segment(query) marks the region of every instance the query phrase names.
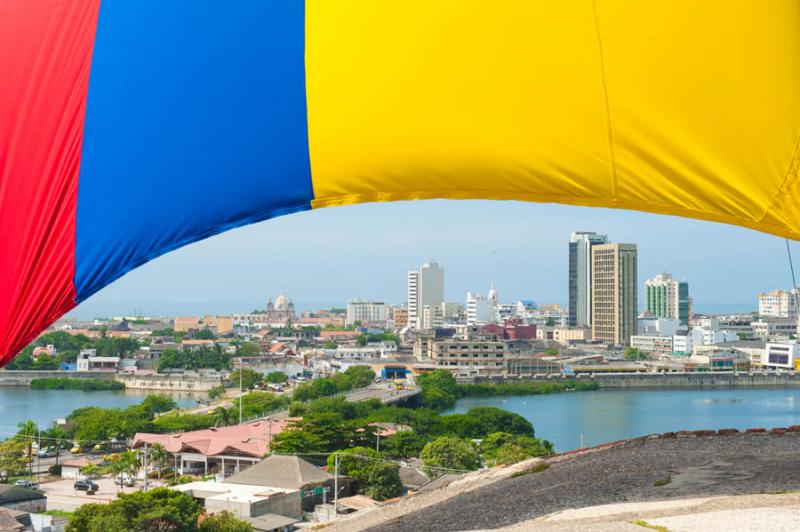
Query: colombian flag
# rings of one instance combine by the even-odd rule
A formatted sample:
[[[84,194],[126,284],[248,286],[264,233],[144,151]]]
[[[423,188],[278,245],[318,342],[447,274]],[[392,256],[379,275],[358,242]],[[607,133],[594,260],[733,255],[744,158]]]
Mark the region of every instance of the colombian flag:
[[[800,237],[797,142],[800,131],[800,7],[796,0],[675,0],[670,2],[613,0],[0,0],[0,364],[6,361],[64,312],[132,269],[168,251],[234,227],[306,209],[361,202],[437,198],[512,199],[641,210],[735,224],[796,239]]]

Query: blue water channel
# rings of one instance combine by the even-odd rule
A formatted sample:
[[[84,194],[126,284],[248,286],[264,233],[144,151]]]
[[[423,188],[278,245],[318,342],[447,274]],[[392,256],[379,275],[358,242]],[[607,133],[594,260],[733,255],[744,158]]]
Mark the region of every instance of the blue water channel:
[[[727,389],[691,389],[603,390],[530,396],[517,396],[461,399],[449,413],[462,413],[475,406],[494,406],[520,414],[533,424],[537,437],[548,439],[555,444],[557,452],[580,448],[582,434],[584,447],[642,435],[682,430],[763,427],[767,428],[800,425],[800,389],[745,388]]]

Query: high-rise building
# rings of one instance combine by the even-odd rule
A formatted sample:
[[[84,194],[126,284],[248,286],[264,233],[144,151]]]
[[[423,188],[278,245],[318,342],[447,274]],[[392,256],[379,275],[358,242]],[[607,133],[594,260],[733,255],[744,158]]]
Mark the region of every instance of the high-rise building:
[[[645,311],[655,316],[678,320],[681,325],[688,325],[690,316],[690,300],[688,282],[675,280],[670,273],[662,273],[657,275],[652,279],[645,280]]]
[[[592,317],[591,289],[592,283],[592,259],[591,250],[594,245],[607,243],[607,236],[592,232],[573,232],[570,237],[569,250],[569,325],[582,327],[591,325]]]
[[[408,303],[407,312],[408,318],[407,323],[409,327],[413,329],[417,328],[417,321],[420,316],[419,307],[419,271],[408,271],[407,290],[407,295]]]
[[[416,329],[424,329],[423,311],[426,305],[433,309],[439,308],[444,301],[444,270],[434,260],[423,264],[419,271],[412,271],[408,273],[408,295],[409,327]],[[429,325],[432,320],[428,320]]]
[[[798,313],[798,295],[795,289],[789,290],[776,290],[769,292],[759,294],[759,315],[765,317],[776,317],[797,319]]]
[[[636,334],[637,302],[637,246],[633,244],[618,244],[597,244],[591,247],[592,259],[592,279],[591,290],[592,312],[592,331],[594,339],[610,344],[628,345],[631,336]]]

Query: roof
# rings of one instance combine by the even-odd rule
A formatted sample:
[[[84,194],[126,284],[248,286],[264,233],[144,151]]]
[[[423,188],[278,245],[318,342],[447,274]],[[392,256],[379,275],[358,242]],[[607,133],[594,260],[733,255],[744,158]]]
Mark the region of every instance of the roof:
[[[232,484],[227,482],[205,481],[196,481],[181,485],[173,486],[174,490],[189,494],[195,498],[225,502],[232,502],[252,504],[267,500],[273,497],[289,493],[298,493],[298,490],[237,484]]]
[[[269,513],[256,517],[244,517],[243,520],[251,524],[256,532],[269,531],[280,528],[289,526],[299,521],[289,517]]]
[[[417,489],[431,481],[422,471],[412,467],[401,467],[399,471],[399,477],[403,486],[410,489]]]
[[[8,509],[0,507],[0,530],[7,531],[23,530],[24,526],[18,521],[12,512]]]
[[[40,491],[21,487],[13,485],[0,485],[0,504],[47,498],[46,495]]]
[[[81,468],[86,466],[91,463],[86,457],[82,457],[76,459],[66,460],[62,462],[62,467],[74,467]]]
[[[227,479],[227,483],[269,487],[275,487],[287,489],[299,489],[305,486],[323,483],[335,477],[303,459],[295,456],[281,455],[271,455],[262,461]]]
[[[447,486],[464,475],[462,474],[449,473],[442,475],[420,487],[417,491],[429,491],[439,489]]]
[[[338,502],[339,505],[345,508],[357,511],[378,506],[378,502],[364,495],[356,495],[350,497],[340,498]]]
[[[284,430],[292,419],[276,419],[269,421],[261,420],[245,424],[172,434],[137,433],[134,437],[132,447],[136,448],[145,445],[158,443],[164,447],[166,451],[171,453],[190,452],[211,456],[235,453],[242,453],[249,456],[262,457],[268,450],[270,433],[273,437]]]

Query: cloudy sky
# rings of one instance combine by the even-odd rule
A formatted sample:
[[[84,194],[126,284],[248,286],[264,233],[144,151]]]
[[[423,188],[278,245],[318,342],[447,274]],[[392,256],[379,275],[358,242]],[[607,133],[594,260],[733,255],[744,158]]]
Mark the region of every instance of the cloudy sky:
[[[160,257],[105,288],[71,313],[82,318],[139,312],[145,314],[220,313],[249,310],[284,292],[302,309],[343,303],[355,297],[404,302],[406,273],[433,257],[445,268],[446,299],[463,303],[467,290],[485,292],[494,281],[504,303],[523,298],[564,304],[567,300],[568,234],[573,230],[589,230],[606,233],[612,241],[639,244],[639,282],[663,270],[687,280],[698,310],[753,309],[758,292],[792,285],[783,239],[741,228],[679,218],[622,211],[517,202],[461,201],[438,200],[349,206],[296,214],[227,232]],[[795,248],[796,259],[800,263],[800,245]]]

